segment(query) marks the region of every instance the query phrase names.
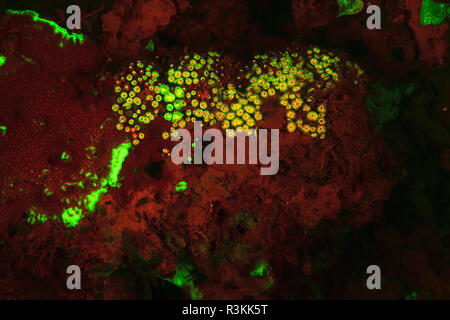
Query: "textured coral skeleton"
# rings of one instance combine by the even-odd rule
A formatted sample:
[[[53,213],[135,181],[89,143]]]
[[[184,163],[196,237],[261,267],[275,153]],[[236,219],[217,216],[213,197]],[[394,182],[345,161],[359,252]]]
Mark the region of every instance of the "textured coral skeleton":
[[[27,274],[38,283],[56,283],[53,293],[63,298],[158,298],[160,288],[171,290],[171,297],[199,299],[287,298],[295,286],[311,286],[308,292],[320,292],[311,281],[326,268],[319,264],[323,256],[313,252],[315,243],[327,234],[330,248],[340,232],[320,229],[336,223],[355,230],[377,220],[391,191],[391,155],[379,136],[413,112],[421,115],[416,127],[433,129],[441,166],[448,169],[447,132],[431,121],[433,114],[418,109],[404,110],[402,104],[426,105],[418,80],[395,81],[376,69],[388,66],[396,71],[395,76],[413,75],[414,65],[433,67],[447,64],[448,7],[437,1],[373,1],[388,8],[386,30],[372,33],[361,27],[368,1],[293,1],[283,5],[291,11],[283,27],[302,39],[288,37],[279,30],[266,35],[267,30],[250,22],[253,17],[267,9],[272,22],[280,21],[271,4],[264,7],[236,1],[221,1],[213,9],[208,1],[122,0],[105,7],[96,7],[83,17],[83,34],[65,30],[46,14],[27,10],[8,10],[0,26],[0,192],[0,240],[1,270],[6,277],[0,277],[1,297],[31,297],[46,290],[38,285],[27,291],[27,280],[19,280],[17,273]],[[273,177],[260,176],[258,165],[176,165],[170,160],[171,134],[180,128],[191,130],[197,120],[206,128],[238,130],[280,129],[280,169]],[[61,266],[69,261],[86,270],[86,291],[81,294],[58,287]],[[441,122],[448,118],[445,98],[437,94]],[[266,39],[256,51],[242,39]],[[96,26],[101,26],[102,42],[97,39]],[[127,291],[125,279],[137,287]],[[317,45],[306,44],[319,35]],[[406,297],[418,298],[415,291]]]

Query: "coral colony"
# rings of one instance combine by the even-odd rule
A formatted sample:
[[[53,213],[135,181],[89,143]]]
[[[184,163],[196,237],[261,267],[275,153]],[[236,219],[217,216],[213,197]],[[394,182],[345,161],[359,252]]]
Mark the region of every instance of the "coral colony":
[[[223,129],[230,128],[245,132],[251,128],[258,128],[258,123],[264,119],[262,109],[264,101],[277,100],[286,110],[286,129],[290,132],[299,131],[314,138],[326,138],[326,102],[314,97],[329,93],[339,81],[339,72],[353,73],[357,83],[363,72],[357,65],[347,61],[343,61],[332,53],[323,51],[316,47],[305,51],[303,56],[297,52],[289,51],[255,56],[250,65],[244,67],[234,79],[228,79],[224,73],[226,68],[239,68],[223,61],[218,53],[210,52],[205,56],[197,55],[183,57],[177,66],[171,65],[166,75],[167,80],[160,79],[160,75],[152,65],[146,65],[142,62],[131,63],[126,71],[117,76],[115,91],[118,97],[111,109],[119,115],[116,129],[130,134],[135,146],[146,136],[140,132],[142,128],[159,116],[171,123],[170,130],[162,133],[162,139],[169,139],[169,132],[173,132],[177,128],[186,128],[191,122],[200,121],[206,125],[219,127]]]
[[[101,16],[104,40],[100,46],[90,35],[70,31],[30,10],[7,10],[0,28],[0,249],[4,255],[2,273],[12,275],[11,264],[39,279],[53,279],[55,272],[52,268],[62,261],[80,266],[87,288],[84,298],[129,298],[118,275],[132,267],[134,277],[144,284],[139,289],[146,298],[153,298],[150,287],[168,286],[193,299],[225,299],[282,297],[294,274],[283,272],[288,266],[295,270],[296,281],[310,275],[312,263],[307,248],[315,239],[323,221],[343,221],[352,226],[362,226],[379,215],[392,189],[385,147],[378,134],[399,116],[401,100],[415,93],[415,83],[386,85],[368,79],[371,72],[357,59],[332,46],[289,43],[241,55],[218,47],[201,50],[158,48],[161,41],[150,39],[159,27],[168,25],[173,16],[188,9],[189,4],[138,0],[135,8],[117,0],[110,11]],[[430,0],[417,1],[407,0],[405,7],[411,11],[411,36],[418,40],[413,54],[404,46],[404,60],[416,55],[425,63],[441,63],[447,46],[441,42],[450,6]],[[292,5],[293,26],[307,30],[327,25],[327,21],[342,21],[365,12],[366,1],[336,1],[331,15],[318,19],[314,4],[293,0]],[[231,40],[240,27],[233,23],[233,28],[223,28]],[[77,297],[78,293],[60,289],[61,298]],[[170,31],[182,37],[188,28],[183,26]],[[132,12],[133,19],[124,19],[123,12]],[[146,19],[144,12],[152,12],[152,19]]]
[[[198,299],[212,292],[206,286],[201,290],[193,277],[197,267],[161,246],[163,239],[133,220],[161,219],[161,225],[174,223],[158,216],[165,210],[170,218],[182,213],[181,208],[190,206],[187,231],[192,239],[192,254],[200,258],[217,236],[216,227],[206,225],[219,210],[213,208],[226,202],[247,203],[243,196],[252,193],[239,185],[256,173],[249,165],[236,168],[235,164],[259,164],[261,177],[279,175],[279,161],[301,165],[305,173],[285,195],[293,201],[309,203],[301,215],[284,213],[280,216],[290,216],[302,226],[315,225],[322,215],[336,215],[345,204],[336,197],[358,175],[364,162],[354,162],[346,173],[333,170],[326,157],[342,160],[356,152],[366,153],[365,166],[377,163],[375,150],[354,146],[360,137],[373,135],[367,127],[352,128],[341,124],[346,119],[363,123],[366,116],[357,103],[343,107],[340,101],[348,98],[343,92],[366,85],[363,70],[343,54],[318,47],[290,48],[283,51],[256,54],[246,65],[216,52],[186,54],[165,67],[161,59],[132,61],[119,73],[101,73],[96,66],[102,59],[100,51],[83,35],[69,32],[32,11],[8,11],[10,18],[5,28],[23,25],[17,35],[21,39],[20,54],[2,54],[1,94],[7,116],[2,118],[1,189],[1,211],[9,213],[3,216],[1,227],[5,228],[26,213],[25,221],[39,237],[42,245],[54,234],[62,246],[71,246],[81,268],[94,268],[86,242],[68,244],[61,227],[71,231],[100,228],[103,235],[116,233],[124,228],[131,231],[130,239],[146,235],[154,245],[138,244],[139,255],[145,260],[161,257],[170,265],[158,267],[160,277],[190,291],[191,298]],[[256,262],[249,261],[249,278],[262,278],[255,282],[249,295],[257,296],[272,288],[274,282],[265,252],[266,244],[255,242]],[[159,156],[171,172],[163,182],[137,175],[142,164],[133,156],[144,153]],[[200,176],[201,180],[212,178],[214,191],[206,189],[211,198],[194,206],[200,190],[194,191],[199,178],[190,168],[211,163]],[[242,204],[232,223],[245,224],[249,230],[268,217],[256,216],[258,209]],[[18,85],[29,89],[22,94],[28,108],[26,117],[14,118],[13,111],[21,101],[6,92],[17,92]],[[114,247],[98,247],[105,257],[126,250],[119,242],[126,240],[122,236],[114,240]],[[317,202],[300,191],[312,188],[327,200]],[[308,176],[329,180],[319,189]],[[97,78],[97,86],[84,85],[86,76]],[[371,193],[374,203],[385,199],[385,193]],[[223,179],[221,183],[210,176],[210,170]],[[173,245],[183,240],[173,232]],[[281,179],[259,183],[279,185]],[[39,247],[29,247],[33,255],[39,254]],[[276,243],[274,239],[266,234],[262,239]],[[367,201],[364,206],[376,208]],[[228,199],[231,191],[235,200]]]
[[[51,177],[51,168],[43,168],[34,180],[44,186],[44,193],[50,200],[60,196],[61,212],[44,212],[44,208],[37,208],[34,204],[30,206],[29,222],[33,223],[37,220],[45,223],[48,219],[61,220],[67,227],[75,227],[86,213],[94,211],[98,201],[111,188],[119,186],[118,179],[122,166],[132,147],[137,147],[145,137],[145,128],[161,117],[171,128],[161,133],[161,140],[167,140],[170,135],[180,134],[180,129],[192,128],[196,122],[198,131],[200,125],[225,130],[228,140],[241,132],[256,136],[261,135],[258,125],[264,118],[264,103],[277,101],[285,114],[285,119],[280,122],[288,133],[298,132],[316,139],[325,139],[327,130],[326,124],[327,98],[343,76],[353,79],[354,85],[359,85],[363,72],[357,65],[330,52],[314,47],[309,49],[257,55],[248,66],[241,67],[224,61],[218,53],[210,52],[204,56],[197,54],[181,58],[178,65],[170,65],[166,72],[158,72],[154,66],[140,61],[130,63],[127,69],[114,77],[115,102],[110,109],[117,115],[115,129],[123,136],[121,144],[111,150],[108,171],[101,168],[97,171],[91,168],[97,164],[97,144],[85,146],[86,164],[68,181]],[[37,14],[29,11],[13,13],[32,17],[34,22],[48,23],[65,41],[84,38],[81,36],[69,35],[46,20],[39,19]],[[202,152],[201,133],[194,132],[194,152],[194,164],[201,164],[203,157],[197,154]],[[259,140],[260,161],[264,157],[264,164],[269,164],[272,160],[267,158],[267,133],[263,128],[264,138]],[[9,192],[27,193],[27,189],[11,182]],[[73,161],[69,152],[62,151],[59,160],[65,163]],[[234,78],[227,77],[225,69],[240,68]],[[274,164],[276,168],[260,169],[265,174],[275,174],[278,170],[278,164]],[[271,143],[273,152],[278,158],[278,151],[274,147],[279,142]],[[184,163],[191,160],[186,148],[185,152]],[[164,154],[171,155],[170,148],[161,148]],[[102,124],[98,128],[98,135],[107,128]],[[235,163],[230,155],[225,163]],[[245,157],[243,150],[237,154],[239,158]],[[82,46],[83,42],[73,41],[74,45]],[[244,144],[238,139],[238,151]],[[234,147],[230,150],[226,154],[234,154]],[[7,181],[13,181],[14,177],[8,176]],[[221,158],[217,163],[224,163]],[[246,163],[238,159],[238,163]]]

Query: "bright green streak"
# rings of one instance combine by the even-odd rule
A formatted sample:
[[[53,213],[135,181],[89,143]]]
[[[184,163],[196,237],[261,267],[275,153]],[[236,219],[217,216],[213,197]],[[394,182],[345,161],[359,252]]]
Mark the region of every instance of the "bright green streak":
[[[195,287],[191,276],[192,266],[185,264],[179,264],[176,268],[176,272],[175,276],[171,279],[165,278],[163,279],[172,283],[181,288],[186,287],[190,288],[190,292],[192,300],[199,300],[203,298],[203,294],[199,291],[199,289]]]
[[[102,187],[102,188],[96,190],[87,195],[87,196],[84,202],[86,207],[91,211],[91,212],[95,210],[96,205],[100,199],[100,198],[103,193],[107,193],[108,189],[106,187]]]
[[[432,25],[438,25],[442,23],[445,19],[447,15],[447,4],[434,2],[433,0],[423,0],[420,11],[420,22],[423,26]]]
[[[101,195],[108,192],[107,184],[113,187],[117,186],[118,176],[122,168],[122,165],[125,159],[128,155],[131,147],[131,142],[125,142],[118,147],[112,150],[112,157],[110,167],[110,171],[108,179],[109,180],[103,179],[101,183],[101,188],[95,190],[88,194],[84,200],[84,204],[87,209],[92,212],[95,208],[101,197]],[[69,208],[64,211],[62,216],[64,223],[70,226],[74,226],[78,225],[80,219],[83,217],[82,210],[78,208]]]
[[[6,61],[6,57],[1,55],[0,58],[0,67],[4,65]]]
[[[131,146],[131,142],[124,142],[118,147],[112,150],[112,157],[110,167],[110,171],[108,179],[101,179],[101,187],[89,193],[83,201],[84,202],[78,201],[79,207],[83,203],[86,209],[92,212],[95,208],[101,197],[101,195],[108,192],[108,186],[115,187],[117,186],[118,176],[122,168],[122,164],[129,153]],[[74,227],[78,225],[80,220],[84,217],[83,209],[76,207],[64,209],[62,216],[63,223],[68,227]],[[36,214],[35,210],[30,208],[30,214],[27,221],[31,224],[35,223],[36,219],[42,222],[47,222],[47,217],[43,214]],[[83,182],[79,182],[77,183],[67,183],[64,185],[77,185],[83,189]],[[64,151],[60,159],[69,159],[69,155]],[[48,187],[44,191],[45,195],[50,195],[54,192],[49,192]],[[92,173],[87,173],[85,177],[90,177]],[[97,175],[93,175],[93,179],[97,179]],[[0,127],[0,129],[4,129],[6,132],[6,127]],[[63,190],[65,190],[65,186],[63,185]]]
[[[111,169],[109,175],[108,180],[108,184],[112,187],[116,187],[118,179],[118,176],[122,168],[122,165],[125,159],[128,156],[129,152],[130,147],[131,149],[131,144],[130,142],[126,142],[124,143],[123,143],[118,147],[112,150],[112,158],[110,166]]]
[[[153,52],[155,48],[154,43],[152,39],[150,39],[145,48],[146,49],[151,51],[152,52]]]
[[[2,131],[2,136],[4,136],[6,134],[7,128],[6,126],[0,126],[0,130]]]
[[[101,188],[95,190],[86,196],[84,203],[85,207],[90,211],[94,211],[96,206],[100,199],[102,194],[107,193],[108,191],[107,185],[113,187],[117,187],[118,176],[122,168],[122,165],[125,159],[128,155],[131,147],[131,142],[125,142],[118,147],[112,150],[112,157],[110,167],[110,171],[108,179],[109,180],[103,179],[101,183]],[[79,220],[82,218],[81,209],[75,208],[76,209],[70,208],[69,214],[73,212],[73,211],[81,213],[75,217],[75,218],[80,217],[77,219],[71,219],[69,225],[74,226],[78,225]],[[64,219],[64,212],[63,214],[63,220],[65,224],[66,222]]]
[[[268,263],[264,261],[260,261],[262,262],[259,262],[258,267],[254,270],[250,272],[250,275],[253,276],[263,277],[264,273],[264,272],[267,268],[268,267]]]
[[[357,14],[363,10],[364,6],[364,2],[361,0],[337,0],[338,6],[339,6],[339,10],[338,17],[339,17],[343,15],[352,15]]]
[[[110,167],[110,171],[108,179],[109,180],[103,179],[101,183],[101,188],[93,191],[87,195],[83,202],[85,206],[89,211],[93,212],[96,206],[100,199],[102,194],[107,193],[108,191],[107,185],[113,187],[117,187],[118,176],[122,168],[122,164],[129,153],[129,148],[131,148],[131,142],[125,142],[118,147],[112,150],[112,157]],[[66,225],[73,227],[78,225],[79,221],[83,218],[82,209],[76,207],[64,210],[62,215],[63,221]]]
[[[180,182],[176,184],[175,189],[176,192],[181,192],[186,190],[187,188],[187,182],[183,181],[180,181]]]
[[[6,13],[20,15],[28,15],[32,17],[34,22],[40,22],[45,23],[49,25],[54,29],[54,33],[57,34],[61,34],[63,38],[67,39],[68,40],[72,40],[76,45],[77,40],[82,44],[84,43],[85,39],[83,34],[70,33],[66,29],[61,27],[53,21],[52,21],[45,19],[39,17],[39,14],[34,11],[30,10],[17,11],[13,10],[7,10]]]

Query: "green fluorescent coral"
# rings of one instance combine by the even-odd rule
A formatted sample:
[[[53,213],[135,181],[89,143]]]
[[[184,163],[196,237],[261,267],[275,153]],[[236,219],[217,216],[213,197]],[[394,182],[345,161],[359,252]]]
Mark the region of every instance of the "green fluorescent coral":
[[[32,207],[30,210],[30,212],[29,216],[27,220],[28,223],[33,224],[37,221],[35,220],[42,222],[46,222],[48,219],[46,215],[41,213],[36,212],[36,208]]]
[[[339,0],[337,1],[339,8],[338,17],[342,16],[343,15],[352,15],[357,14],[363,10],[364,6],[364,2],[361,0]]]
[[[84,216],[82,206],[84,203],[84,208],[92,212],[93,212],[102,195],[108,192],[108,185],[116,188],[119,174],[122,168],[122,164],[129,153],[131,146],[131,142],[124,142],[119,146],[112,150],[112,156],[110,166],[110,172],[107,179],[102,179],[98,188],[86,195],[84,199],[77,201],[78,206],[64,209],[61,216],[64,224],[68,227],[76,227]],[[33,206],[30,210],[29,216],[27,222],[34,224],[37,220],[41,222],[47,222],[47,217],[43,214],[36,214],[36,210]],[[64,184],[61,188],[63,190],[67,190],[66,186],[77,186],[84,189],[84,185],[82,181],[78,182],[69,182]],[[98,180],[97,174],[87,173],[86,177],[94,181]],[[61,159],[70,159],[69,155],[65,152],[61,155]],[[54,192],[50,192],[47,187],[44,192],[48,197]],[[66,203],[70,205],[70,199],[65,199]],[[94,187],[96,187],[98,183],[94,182]],[[83,170],[79,173],[81,174]]]
[[[90,211],[94,211],[97,204],[100,199],[102,194],[107,193],[108,191],[107,185],[113,187],[117,186],[118,177],[125,159],[128,155],[131,147],[131,142],[124,142],[119,146],[112,150],[112,157],[110,165],[110,172],[107,180],[103,179],[101,183],[101,187],[93,191],[87,195],[83,202],[86,208]],[[67,225],[72,227],[78,225],[79,221],[83,216],[82,210],[78,207],[66,209],[63,213],[63,222]]]
[[[442,3],[438,3],[432,0],[423,0],[420,11],[420,22],[423,26],[432,25],[438,25],[442,23],[446,19],[447,15],[447,8],[448,4]]]
[[[129,150],[132,146],[130,142],[127,142],[123,143],[112,151],[112,158],[110,166],[111,170],[108,179],[108,184],[112,187],[116,187],[118,179],[118,176],[122,168],[122,165],[125,159],[128,155],[129,154]]]
[[[96,205],[100,199],[101,195],[105,193],[107,193],[108,189],[106,187],[102,187],[102,188],[96,190],[87,195],[87,196],[84,202],[86,207],[91,211],[91,212],[95,210]]]
[[[3,137],[6,133],[7,129],[7,127],[5,126],[0,126],[0,130],[2,134]]]
[[[73,227],[77,226],[79,222],[83,216],[82,210],[80,208],[74,207],[76,208],[69,208],[64,210],[62,214],[63,223],[67,226]]]
[[[7,10],[6,13],[18,15],[28,15],[34,20],[32,21],[45,23],[47,24],[53,28],[55,34],[61,34],[64,39],[68,40],[72,40],[74,44],[76,44],[78,40],[80,44],[84,44],[85,38],[83,34],[71,33],[64,28],[61,27],[53,21],[52,21],[45,19],[39,17],[39,14],[34,11],[30,10],[17,11],[15,10]]]
[[[269,264],[265,261],[260,261],[257,266],[254,270],[250,272],[250,275],[253,276],[264,277],[264,275],[268,276],[269,281],[263,289],[256,292],[251,295],[256,296],[257,296],[261,294],[263,292],[269,289],[274,285],[274,281],[273,277],[269,274]]]
[[[65,152],[63,152],[61,156],[61,159],[65,161],[69,160],[70,156]]]
[[[0,67],[4,65],[6,61],[6,57],[1,55],[0,56]]]
[[[153,52],[155,48],[154,43],[152,39],[150,39],[147,44],[145,48],[146,49],[152,52]]]
[[[187,264],[181,263],[176,268],[176,274],[172,279],[166,278],[163,279],[166,280],[181,288],[185,287],[190,288],[190,292],[192,300],[199,300],[203,298],[203,294],[199,290],[199,289],[195,287],[192,275],[192,271],[193,267]]]
[[[264,273],[268,266],[268,263],[264,261],[260,261],[262,262],[259,262],[257,268],[255,270],[251,271],[250,275],[252,276],[256,276],[261,277],[265,274]]]

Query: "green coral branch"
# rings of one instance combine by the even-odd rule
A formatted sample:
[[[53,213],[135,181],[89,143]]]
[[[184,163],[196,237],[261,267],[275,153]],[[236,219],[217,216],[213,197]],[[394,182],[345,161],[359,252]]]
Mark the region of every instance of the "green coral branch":
[[[61,27],[53,21],[41,18],[40,18],[38,13],[34,11],[30,10],[24,10],[20,11],[12,10],[7,10],[6,13],[16,15],[27,15],[31,17],[35,22],[41,22],[47,24],[53,28],[55,34],[61,34],[62,37],[67,40],[72,40],[74,44],[77,44],[77,40],[81,44],[83,44],[85,40],[85,36],[82,34],[72,33]]]

